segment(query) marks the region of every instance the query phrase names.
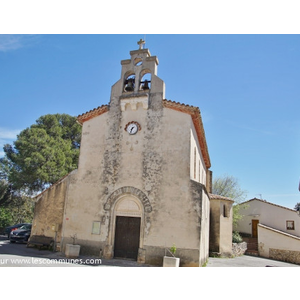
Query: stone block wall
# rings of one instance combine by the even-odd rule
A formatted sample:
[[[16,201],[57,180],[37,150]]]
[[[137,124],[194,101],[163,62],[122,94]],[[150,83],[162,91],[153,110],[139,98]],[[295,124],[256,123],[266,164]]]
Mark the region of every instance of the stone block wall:
[[[241,242],[243,243],[233,243],[232,246],[232,254],[234,257],[239,256],[240,256],[244,255],[247,249],[247,243],[245,242]]]
[[[300,251],[285,250],[279,249],[270,248],[269,251],[269,258],[272,259],[290,263],[299,264],[300,264]]]

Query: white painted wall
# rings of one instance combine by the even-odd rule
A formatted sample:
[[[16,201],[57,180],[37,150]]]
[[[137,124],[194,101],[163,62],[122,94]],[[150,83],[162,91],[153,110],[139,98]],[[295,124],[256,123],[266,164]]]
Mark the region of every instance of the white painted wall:
[[[200,238],[200,258],[199,256],[200,265],[202,265],[206,262],[208,258],[209,248],[209,238],[210,210],[210,202],[208,197],[204,191],[202,191],[202,217],[201,224],[202,234]]]
[[[299,252],[300,250],[300,238],[298,237],[291,236],[288,234],[282,233],[278,231],[274,230],[272,230],[269,228],[265,226],[259,225],[258,228],[258,239],[259,251],[259,255],[263,257],[269,257],[269,254],[270,248],[281,250],[291,251],[295,251]]]
[[[192,122],[191,123],[191,131],[190,136],[191,134],[190,142],[191,146],[190,147],[190,177],[191,179],[201,183],[206,186],[206,169],[205,165],[201,151],[195,128]]]
[[[244,217],[238,223],[237,231],[244,233],[252,234],[252,220],[254,219],[259,220],[259,223],[269,226],[273,228],[293,235],[300,236],[300,218],[294,210],[280,206],[265,201],[263,200],[256,199],[245,202],[246,208],[243,208],[243,203],[241,207],[240,212]],[[294,221],[295,229],[293,230],[287,229],[286,221]]]

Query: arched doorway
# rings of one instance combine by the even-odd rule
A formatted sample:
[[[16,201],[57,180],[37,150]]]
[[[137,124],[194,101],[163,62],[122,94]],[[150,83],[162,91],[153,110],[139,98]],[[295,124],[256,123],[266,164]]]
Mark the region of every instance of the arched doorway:
[[[144,233],[147,226],[148,230],[150,226],[149,220],[145,226],[145,214],[147,215],[152,212],[152,207],[150,202],[148,198],[145,193],[138,189],[134,187],[130,186],[124,186],[111,193],[104,205],[104,209],[109,217],[110,220],[109,225],[109,230],[107,239],[107,243],[104,249],[104,258],[109,259],[115,257],[114,251],[115,245],[116,222],[118,218],[116,217],[125,217],[140,218],[140,229],[139,242],[138,255],[137,260],[142,263],[144,262],[145,252],[143,248],[144,244]],[[138,227],[137,225],[134,226]],[[134,221],[139,222],[135,220]]]
[[[132,259],[137,260],[138,256],[138,252],[141,244],[142,226],[142,216],[143,218],[142,207],[140,201],[133,196],[126,195],[120,198],[116,203],[114,209],[114,223],[114,258]]]

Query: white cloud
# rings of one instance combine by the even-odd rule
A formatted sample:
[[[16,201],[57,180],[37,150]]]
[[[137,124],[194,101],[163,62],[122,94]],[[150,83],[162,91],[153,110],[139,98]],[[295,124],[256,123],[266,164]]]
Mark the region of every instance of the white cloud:
[[[4,34],[0,34],[0,52],[5,52],[19,49],[27,46],[32,44],[36,42],[38,36],[34,35],[20,35]]]
[[[2,128],[0,126],[0,140],[5,139],[15,139],[18,134],[19,134],[21,130],[10,129]]]

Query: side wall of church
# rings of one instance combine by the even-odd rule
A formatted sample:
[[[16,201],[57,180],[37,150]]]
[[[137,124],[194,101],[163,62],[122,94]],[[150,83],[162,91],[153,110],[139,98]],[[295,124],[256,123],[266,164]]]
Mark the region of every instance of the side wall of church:
[[[190,178],[205,185],[206,185],[206,177],[207,171],[201,151],[195,128],[193,124],[192,123],[191,130],[191,137],[190,158]]]
[[[206,189],[202,188],[202,209],[201,220],[200,245],[199,265],[201,266],[205,264],[207,262],[209,255],[209,234],[210,214],[210,200]]]
[[[38,235],[46,236],[55,238],[55,232],[57,232],[56,238],[56,242],[60,244],[64,210],[66,193],[69,185],[70,179],[76,172],[75,170],[57,183],[52,186],[46,190],[36,199],[34,211],[34,218],[32,223],[32,227],[31,236]]]

